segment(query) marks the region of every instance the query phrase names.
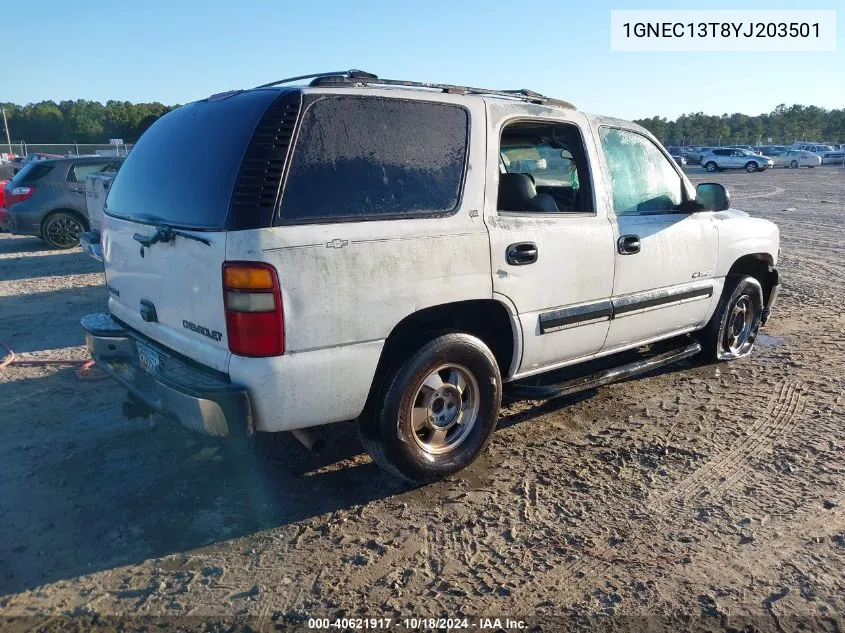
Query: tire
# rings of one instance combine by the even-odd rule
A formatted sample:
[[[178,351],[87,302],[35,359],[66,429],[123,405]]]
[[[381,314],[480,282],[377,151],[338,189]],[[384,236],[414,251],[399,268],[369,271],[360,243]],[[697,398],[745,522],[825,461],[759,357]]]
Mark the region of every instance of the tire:
[[[745,170],[749,173],[753,173],[758,171],[759,168],[757,163],[753,161],[749,161],[745,166]]]
[[[712,161],[708,161],[704,166],[705,170],[708,172],[712,173],[717,171],[718,167],[716,163]]]
[[[464,333],[450,333],[438,336],[424,345],[405,361],[385,374],[373,404],[359,419],[359,433],[364,447],[375,463],[387,471],[413,483],[431,482],[456,473],[470,464],[484,451],[491,439],[496,426],[502,397],[502,382],[498,365],[490,349],[478,338]]]
[[[794,169],[798,168],[798,163],[796,160],[792,160],[790,164],[790,167]]]
[[[80,234],[86,230],[84,221],[78,216],[72,213],[63,211],[60,211],[49,214],[42,223],[41,237],[48,245],[55,249],[69,249],[79,246],[80,242]]]
[[[703,356],[711,361],[726,361],[744,357],[751,353],[760,327],[763,309],[763,297],[761,285],[755,278],[745,275],[733,275],[728,277],[721,297],[713,317],[698,336],[701,343]]]

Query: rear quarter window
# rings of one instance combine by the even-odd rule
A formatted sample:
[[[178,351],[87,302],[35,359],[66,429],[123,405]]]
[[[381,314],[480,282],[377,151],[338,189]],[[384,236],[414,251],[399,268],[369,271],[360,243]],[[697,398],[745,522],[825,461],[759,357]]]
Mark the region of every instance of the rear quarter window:
[[[17,173],[9,184],[16,186],[23,186],[33,183],[49,174],[53,169],[53,164],[38,163],[34,162],[25,166]]]
[[[295,223],[349,221],[450,214],[458,207],[466,162],[469,124],[468,112],[460,106],[435,102],[340,95],[323,97],[308,106],[303,116],[280,207],[279,223]]]

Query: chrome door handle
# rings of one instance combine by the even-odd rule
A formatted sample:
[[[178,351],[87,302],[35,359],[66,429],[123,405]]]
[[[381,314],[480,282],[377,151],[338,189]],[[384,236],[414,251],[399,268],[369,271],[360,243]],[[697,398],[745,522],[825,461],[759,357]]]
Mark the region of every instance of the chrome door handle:
[[[639,236],[635,235],[622,235],[617,242],[617,247],[619,254],[626,255],[640,253],[641,244]]]

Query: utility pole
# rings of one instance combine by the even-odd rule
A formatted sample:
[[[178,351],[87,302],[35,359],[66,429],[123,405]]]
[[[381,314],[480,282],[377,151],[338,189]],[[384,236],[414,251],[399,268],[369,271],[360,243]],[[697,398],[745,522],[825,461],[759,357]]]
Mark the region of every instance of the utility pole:
[[[10,155],[12,152],[12,150],[8,125],[6,117],[5,109],[3,106],[2,111],[5,131]]]

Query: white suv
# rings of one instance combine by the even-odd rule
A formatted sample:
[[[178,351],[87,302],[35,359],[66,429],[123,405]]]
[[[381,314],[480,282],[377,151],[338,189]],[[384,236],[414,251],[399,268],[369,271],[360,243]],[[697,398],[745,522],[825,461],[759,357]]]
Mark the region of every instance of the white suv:
[[[461,470],[484,450],[496,426],[503,387],[520,396],[549,397],[600,384],[699,353],[722,361],[748,355],[777,295],[778,227],[730,208],[727,193],[718,183],[693,186],[665,150],[646,130],[629,122],[582,113],[569,104],[527,91],[500,91],[380,79],[361,71],[315,76],[309,85],[281,87],[285,82],[213,96],[166,114],[143,135],[113,182],[107,200],[101,240],[109,298],[107,312],[82,318],[91,355],[131,393],[124,410],[131,417],[157,411],[195,430],[222,436],[268,434],[357,419],[365,448],[379,465],[411,481],[429,481]],[[623,362],[615,354],[652,344],[651,355]],[[550,371],[565,367],[581,376],[565,380]]]

